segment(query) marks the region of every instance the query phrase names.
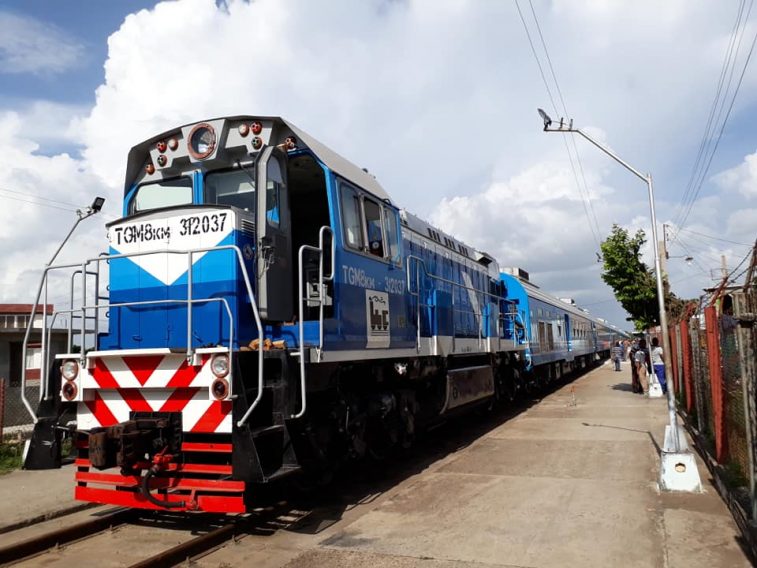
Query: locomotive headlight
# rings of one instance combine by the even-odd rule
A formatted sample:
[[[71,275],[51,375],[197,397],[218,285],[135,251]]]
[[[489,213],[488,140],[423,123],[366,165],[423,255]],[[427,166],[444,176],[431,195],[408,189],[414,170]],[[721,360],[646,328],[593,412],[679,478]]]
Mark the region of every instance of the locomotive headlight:
[[[189,135],[188,146],[189,153],[196,159],[205,159],[213,153],[216,145],[216,136],[215,131],[211,125],[206,123],[202,123],[195,126],[191,131]]]
[[[71,382],[65,382],[62,387],[61,391],[63,398],[69,401],[73,400],[77,394],[77,388],[75,384]]]
[[[213,382],[211,386],[211,393],[213,397],[217,400],[222,400],[227,398],[229,393],[229,384],[227,380],[223,378],[216,378]]]
[[[211,370],[213,374],[217,377],[225,377],[229,372],[229,359],[228,355],[224,354],[217,354],[213,359],[211,363]]]
[[[74,380],[78,376],[79,367],[78,362],[74,360],[66,360],[62,365],[60,369],[63,377],[68,381]]]

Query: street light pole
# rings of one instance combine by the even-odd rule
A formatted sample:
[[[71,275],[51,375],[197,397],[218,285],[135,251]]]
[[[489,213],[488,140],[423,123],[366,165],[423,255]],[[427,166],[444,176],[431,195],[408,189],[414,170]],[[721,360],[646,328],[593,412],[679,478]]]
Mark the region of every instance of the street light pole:
[[[681,456],[687,451],[685,439],[681,440],[677,419],[675,396],[672,380],[670,353],[670,343],[665,302],[663,279],[658,246],[656,218],[652,177],[650,174],[643,174],[626,162],[613,152],[581,130],[573,126],[573,121],[566,122],[561,118],[557,127],[552,127],[552,119],[541,109],[537,109],[544,122],[544,131],[549,132],[577,133],[639,178],[645,182],[647,186],[651,218],[653,248],[660,323],[663,341],[663,357],[666,376],[670,382],[667,391],[667,398],[669,418],[669,427],[666,431],[663,453],[667,453],[673,456]],[[673,473],[684,473],[686,469],[693,469],[696,479],[695,487],[687,490],[700,489],[699,477],[692,455],[687,463],[672,463]],[[666,465],[665,457],[663,454],[661,477],[661,482],[670,489],[679,489],[666,478]],[[690,481],[690,487],[695,484]],[[675,458],[672,462],[678,462]]]

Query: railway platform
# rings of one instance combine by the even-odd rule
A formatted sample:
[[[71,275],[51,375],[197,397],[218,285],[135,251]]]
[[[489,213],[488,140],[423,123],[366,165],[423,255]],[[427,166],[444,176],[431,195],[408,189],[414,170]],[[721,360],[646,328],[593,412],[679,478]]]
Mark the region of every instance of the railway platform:
[[[20,526],[31,524],[85,508],[89,505],[74,500],[73,489],[74,465],[66,465],[59,469],[36,471],[27,471],[17,470],[0,476],[0,533],[6,532]]]
[[[665,399],[647,399],[630,391],[630,364],[624,362],[620,373],[609,363],[562,387],[518,415],[498,425],[461,451],[453,453],[399,487],[382,503],[336,533],[320,541],[320,545],[287,566],[427,566],[588,567],[592,566],[687,567],[732,567],[752,565],[740,545],[741,536],[727,508],[713,486],[706,466],[696,457],[704,489],[703,493],[661,493],[658,488],[659,452],[668,418]]]

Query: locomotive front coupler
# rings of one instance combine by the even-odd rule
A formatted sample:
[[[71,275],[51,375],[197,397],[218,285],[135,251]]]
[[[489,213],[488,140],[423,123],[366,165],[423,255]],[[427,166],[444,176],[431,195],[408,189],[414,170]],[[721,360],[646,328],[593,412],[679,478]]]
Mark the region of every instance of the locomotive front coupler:
[[[171,455],[173,460],[179,455],[182,435],[180,414],[171,413],[131,413],[130,420],[110,426],[92,429],[88,434],[89,460],[92,466],[102,470],[119,466],[122,475],[140,475],[142,469],[151,468],[155,455]]]

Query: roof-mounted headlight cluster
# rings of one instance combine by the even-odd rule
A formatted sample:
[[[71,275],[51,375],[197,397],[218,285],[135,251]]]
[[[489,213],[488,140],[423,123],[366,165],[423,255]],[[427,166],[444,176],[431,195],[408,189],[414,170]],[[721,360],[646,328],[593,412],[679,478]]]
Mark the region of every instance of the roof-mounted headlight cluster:
[[[160,140],[155,145],[155,150],[157,151],[158,155],[156,159],[157,165],[162,168],[168,165],[169,161],[167,153],[169,150],[173,152],[177,150],[179,145],[177,138],[171,138],[168,140]],[[155,174],[156,167],[151,158],[148,158],[148,162],[145,167],[145,172],[149,175]]]
[[[249,124],[243,123],[238,126],[239,135],[244,138],[251,134],[252,136],[250,141],[250,145],[253,151],[258,151],[264,146],[264,142],[261,136],[263,129],[263,122],[255,120]]]

